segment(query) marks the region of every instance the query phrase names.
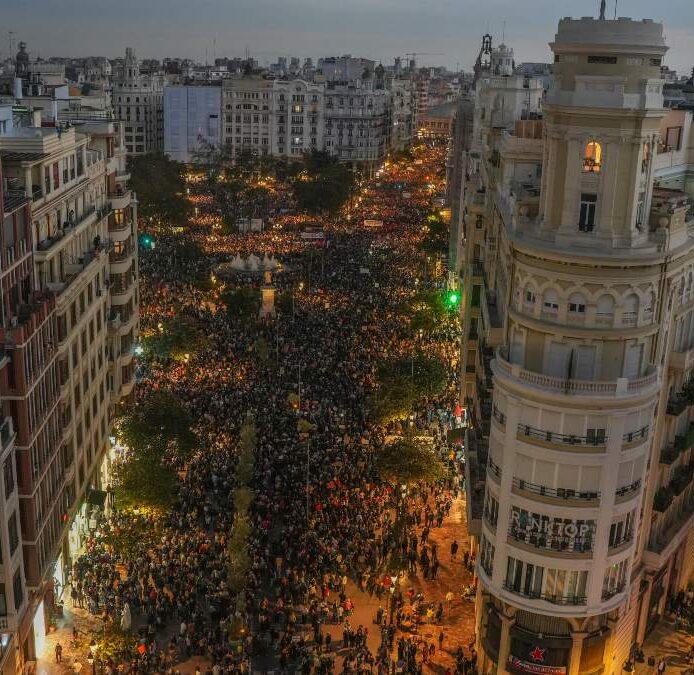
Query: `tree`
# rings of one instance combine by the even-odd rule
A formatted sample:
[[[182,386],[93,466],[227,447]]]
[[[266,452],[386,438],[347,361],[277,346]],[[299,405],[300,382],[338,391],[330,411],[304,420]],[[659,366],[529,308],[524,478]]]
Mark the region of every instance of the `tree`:
[[[171,507],[175,500],[179,483],[177,474],[172,466],[164,461],[162,456],[153,452],[131,452],[125,460],[115,465],[114,472],[114,489],[117,508],[130,509],[144,507],[160,511],[166,511]]]
[[[354,184],[354,177],[348,165],[339,162],[336,158],[325,152],[315,151],[304,155],[304,167],[294,181],[294,192],[300,207],[311,213],[323,213],[336,214],[349,198]]]
[[[209,340],[203,331],[198,321],[189,316],[178,314],[162,325],[162,329],[143,339],[143,345],[144,349],[160,359],[172,359],[176,361],[186,361],[191,355],[204,350],[209,345]]]
[[[379,382],[383,388],[399,387],[407,383],[411,389],[411,394],[414,399],[436,396],[443,392],[448,380],[446,366],[440,358],[427,356],[419,352],[407,357],[389,360],[381,363],[378,368],[378,376]]]
[[[447,318],[448,314],[444,297],[439,291],[423,291],[416,294],[406,302],[404,310],[411,316],[410,326],[413,331],[417,332],[421,330],[427,333],[432,332]]]
[[[409,434],[382,447],[377,453],[375,459],[375,465],[377,473],[382,480],[399,485],[407,485],[424,480],[429,482],[439,480],[445,476],[446,468],[444,464],[428,445],[410,434]]]
[[[182,165],[169,159],[162,153],[151,153],[129,158],[129,171],[131,175],[129,185],[138,195],[138,215],[145,220],[152,219],[158,222],[171,225],[182,225],[186,223],[191,211],[191,206],[185,195],[185,183],[182,171]]]
[[[261,302],[260,293],[258,289],[250,287],[241,287],[236,289],[230,290],[223,294],[222,299],[226,306],[230,318],[239,319],[247,319],[257,317]]]
[[[153,391],[141,404],[131,407],[119,421],[118,432],[125,445],[136,455],[149,454],[157,458],[168,456],[186,457],[197,444],[196,435],[192,432],[190,416],[177,397],[167,391]]]
[[[394,421],[407,419],[411,413],[416,400],[415,393],[411,383],[406,380],[393,380],[387,383],[382,383],[378,390],[372,395],[369,401],[370,417],[376,424],[386,425]]]

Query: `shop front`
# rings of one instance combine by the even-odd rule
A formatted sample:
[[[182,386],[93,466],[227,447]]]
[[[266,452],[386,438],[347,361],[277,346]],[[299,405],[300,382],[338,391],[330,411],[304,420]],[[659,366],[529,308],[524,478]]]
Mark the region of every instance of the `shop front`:
[[[568,637],[547,637],[541,634],[536,634],[514,626],[510,630],[511,647],[507,665],[509,671],[515,673],[533,673],[537,675],[567,675],[572,646],[572,640]]]

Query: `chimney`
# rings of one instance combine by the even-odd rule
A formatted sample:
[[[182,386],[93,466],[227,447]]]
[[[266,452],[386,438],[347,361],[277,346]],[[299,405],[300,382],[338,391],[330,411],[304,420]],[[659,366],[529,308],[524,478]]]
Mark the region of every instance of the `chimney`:
[[[51,112],[53,121],[55,126],[57,127],[59,123],[58,116],[58,102],[55,98],[51,102],[52,110]]]
[[[41,109],[35,110],[37,109],[31,111],[32,119],[32,127],[37,128],[41,128],[42,126],[41,113]]]
[[[13,88],[13,94],[14,98],[18,101],[22,101],[22,79],[18,77],[14,79]]]

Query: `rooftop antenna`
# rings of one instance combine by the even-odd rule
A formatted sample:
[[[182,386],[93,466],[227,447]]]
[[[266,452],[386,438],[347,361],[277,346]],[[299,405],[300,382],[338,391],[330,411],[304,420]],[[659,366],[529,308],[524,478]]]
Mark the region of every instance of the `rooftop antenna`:
[[[503,21],[502,34],[502,43],[505,44],[505,36],[506,20]]]
[[[618,2],[618,0],[615,0],[615,4],[614,19],[617,20]]]
[[[600,11],[599,20],[600,20],[604,21],[606,18],[605,13],[606,15],[606,0],[601,0],[600,7]]]

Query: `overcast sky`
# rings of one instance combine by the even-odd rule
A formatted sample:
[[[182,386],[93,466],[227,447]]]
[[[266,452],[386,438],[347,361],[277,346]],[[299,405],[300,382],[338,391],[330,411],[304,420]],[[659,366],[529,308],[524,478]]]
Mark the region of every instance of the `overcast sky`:
[[[600,0],[116,0],[0,0],[0,55],[6,56],[9,48],[7,31],[14,31],[14,41],[25,40],[32,57],[100,55],[111,57],[122,55],[126,46],[133,46],[140,57],[188,57],[203,61],[216,56],[243,56],[246,49],[262,64],[275,61],[279,55],[320,56],[349,53],[391,63],[393,57],[410,52],[437,53],[418,57],[419,65],[442,64],[471,70],[482,34],[489,30],[498,44],[505,27],[505,41],[515,49],[516,61],[550,61],[548,43],[553,37],[558,19],[563,16],[596,15]],[[619,0],[618,15],[663,21],[670,50],[665,62],[683,73],[694,67],[694,0]],[[608,0],[608,14],[613,17],[615,0]]]

